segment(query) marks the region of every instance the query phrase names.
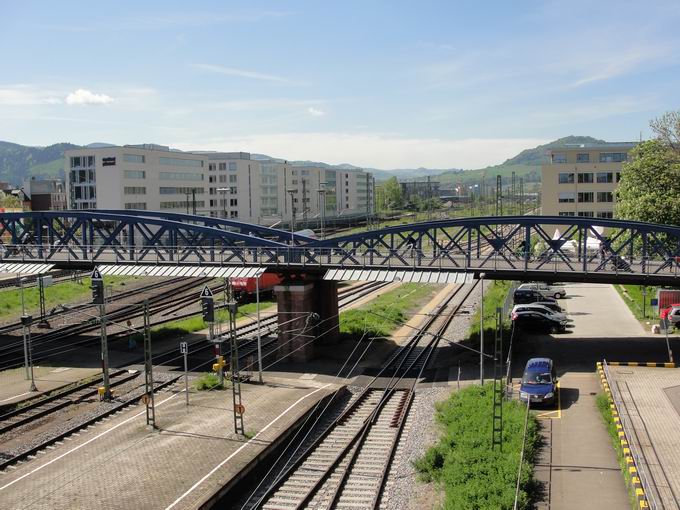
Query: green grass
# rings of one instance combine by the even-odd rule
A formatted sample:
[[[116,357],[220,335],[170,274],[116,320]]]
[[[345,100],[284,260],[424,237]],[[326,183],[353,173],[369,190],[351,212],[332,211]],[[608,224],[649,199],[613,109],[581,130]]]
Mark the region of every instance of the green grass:
[[[90,278],[84,278],[79,282],[73,281],[61,282],[45,288],[45,304],[47,311],[59,304],[82,302],[91,300]],[[21,290],[15,288],[0,290],[0,318],[19,316],[21,312]],[[23,289],[27,313],[34,314],[39,310],[39,290],[37,286]],[[112,286],[114,293],[123,290],[126,283],[136,277],[105,277],[105,284],[108,294],[108,285]]]
[[[505,402],[503,410],[503,451],[491,449],[492,425],[492,385],[472,386],[451,394],[449,399],[436,405],[436,420],[440,428],[439,442],[427,450],[423,456],[413,463],[422,481],[434,481],[442,487],[445,493],[443,508],[453,510],[509,509],[513,507],[520,454],[522,445],[526,407],[518,401]],[[530,414],[528,424],[525,454],[520,485],[519,509],[529,508],[532,494],[535,490],[533,479],[533,466],[539,439],[537,419]]]
[[[220,384],[219,377],[216,373],[208,372],[202,375],[194,381],[194,386],[196,390],[201,391],[220,390],[225,388],[225,384]]]
[[[646,306],[643,306],[643,299],[642,286],[636,285],[615,285],[616,290],[621,296],[631,311],[638,320],[645,320],[657,318],[657,315],[654,310],[650,305],[650,300],[656,297],[657,287],[650,286],[646,287]]]
[[[609,400],[607,396],[601,393],[596,396],[596,404],[612,442],[612,445],[616,453],[619,465],[627,487],[630,501],[632,508],[637,508],[637,501],[633,489],[631,477],[629,473],[616,427],[614,422]]]
[[[507,294],[511,286],[511,282],[507,281],[495,280],[484,292],[484,329],[485,345],[492,345],[496,327],[496,308],[503,306]],[[481,311],[479,307],[473,316],[468,335],[466,341],[478,344],[480,335],[480,315]],[[503,317],[505,327],[509,329],[510,325],[507,317]]]
[[[409,314],[420,308],[429,301],[432,295],[440,289],[436,285],[409,283],[402,285],[398,288],[381,295],[363,307],[342,312],[339,319],[340,325],[340,334],[356,337],[361,337],[367,331],[369,337],[387,337],[409,319]]]

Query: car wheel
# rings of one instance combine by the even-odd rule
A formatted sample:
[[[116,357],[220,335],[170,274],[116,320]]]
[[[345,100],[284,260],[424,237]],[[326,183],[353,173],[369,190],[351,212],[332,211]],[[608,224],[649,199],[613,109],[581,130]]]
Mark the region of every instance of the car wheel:
[[[562,297],[561,293],[557,292],[556,292],[553,297],[556,299],[560,299]]]

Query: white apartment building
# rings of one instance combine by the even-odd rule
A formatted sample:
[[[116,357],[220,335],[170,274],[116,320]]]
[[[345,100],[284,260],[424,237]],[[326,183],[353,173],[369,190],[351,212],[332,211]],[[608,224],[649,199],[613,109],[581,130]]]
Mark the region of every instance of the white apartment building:
[[[151,144],[78,149],[65,151],[66,184],[70,209],[127,209],[193,213],[268,225],[290,222],[294,210],[296,223],[319,223],[322,205],[325,201],[325,219],[364,217],[372,212],[374,182],[370,174],[359,170],[340,170],[308,166],[294,166],[285,162],[252,160],[249,153],[199,152],[172,151],[169,147]]]

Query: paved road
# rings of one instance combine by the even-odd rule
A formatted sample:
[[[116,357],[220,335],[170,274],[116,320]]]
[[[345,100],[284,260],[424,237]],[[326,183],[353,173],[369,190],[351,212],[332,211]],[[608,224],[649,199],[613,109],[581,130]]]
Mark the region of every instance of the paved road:
[[[574,284],[566,286],[570,298],[560,301],[574,320],[574,326],[568,334],[520,336],[516,345],[518,349],[513,372],[518,378],[527,359],[536,356],[548,356],[555,360],[560,386],[560,402],[557,410],[544,410],[537,413],[541,421],[545,445],[541,452],[535,475],[544,490],[538,508],[555,510],[588,509],[626,509],[630,507],[627,491],[612,444],[596,406],[596,396],[601,390],[595,372],[595,362],[605,356],[613,360],[658,358],[663,361],[666,346],[661,338],[646,338],[644,331],[613,288],[607,285]]]

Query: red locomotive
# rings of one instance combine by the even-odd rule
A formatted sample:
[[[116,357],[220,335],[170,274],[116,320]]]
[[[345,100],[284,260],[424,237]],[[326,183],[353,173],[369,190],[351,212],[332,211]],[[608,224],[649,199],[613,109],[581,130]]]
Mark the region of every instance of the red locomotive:
[[[231,278],[230,280],[235,299],[240,303],[250,302],[255,300],[256,290],[256,278]],[[272,297],[274,292],[274,287],[282,282],[282,277],[277,274],[271,273],[264,273],[259,278],[259,283],[260,299]]]

